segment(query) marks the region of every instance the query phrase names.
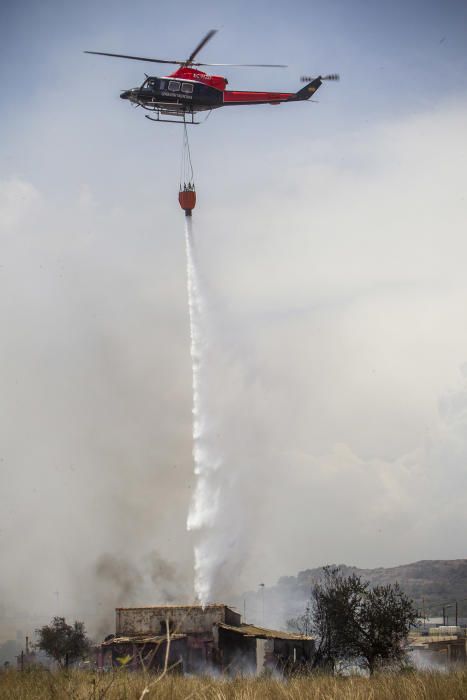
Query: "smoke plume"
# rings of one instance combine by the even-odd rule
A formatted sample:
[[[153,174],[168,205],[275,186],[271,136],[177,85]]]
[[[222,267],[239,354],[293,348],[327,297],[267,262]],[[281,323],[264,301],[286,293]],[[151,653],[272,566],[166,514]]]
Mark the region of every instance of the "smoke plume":
[[[133,559],[127,555],[106,553],[101,555],[96,561],[94,569],[94,580],[89,581],[99,603],[98,610],[90,631],[98,638],[113,631],[113,612],[115,607],[139,606],[176,603],[190,604],[193,594],[192,581],[187,568],[183,568],[166,559],[154,550],[141,557]]]
[[[401,120],[326,139],[311,132],[297,149],[267,140],[267,164],[283,161],[285,167],[245,179],[245,160],[232,149],[228,184],[209,181],[212,205],[196,210],[203,232],[196,239],[197,266],[209,320],[206,353],[203,437],[212,457],[222,456],[221,467],[211,471],[215,526],[186,533],[186,516],[198,476],[192,477],[192,400],[183,237],[174,223],[175,203],[166,177],[174,154],[168,140],[155,201],[154,179],[122,176],[126,158],[145,151],[148,136],[137,136],[138,149],[107,153],[94,125],[83,132],[103,169],[87,181],[84,168],[71,183],[48,167],[48,183],[27,170],[21,179],[8,175],[0,183],[0,314],[2,321],[0,464],[1,623],[5,639],[14,639],[17,630],[30,631],[56,614],[84,620],[89,628],[104,609],[112,627],[114,602],[145,605],[157,602],[159,588],[142,562],[151,550],[176,565],[192,602],[193,540],[199,548],[199,561],[209,561],[210,600],[231,600],[230,595],[311,566],[342,562],[366,567],[463,556],[466,480],[465,377],[457,370],[467,358],[465,257],[466,103],[437,105]],[[68,137],[77,124],[49,116],[41,131],[19,129],[12,146],[19,153],[39,153],[44,167],[65,152],[67,169],[80,150]],[[143,584],[108,575],[96,578],[95,563],[105,552],[126,561],[143,577]],[[68,148],[60,150],[54,139],[60,129]],[[42,143],[51,144],[47,162],[43,157]],[[265,623],[272,607],[265,596]]]

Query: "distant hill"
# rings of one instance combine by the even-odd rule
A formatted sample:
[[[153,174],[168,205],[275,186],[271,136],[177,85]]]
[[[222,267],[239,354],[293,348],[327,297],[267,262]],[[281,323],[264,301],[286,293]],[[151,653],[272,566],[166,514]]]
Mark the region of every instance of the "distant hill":
[[[443,604],[458,600],[459,616],[467,617],[467,559],[456,560],[424,560],[405,565],[387,568],[364,569],[340,564],[342,570],[346,575],[354,573],[375,585],[399,583],[403,590],[413,599],[416,606],[421,612],[424,608],[426,616],[441,616]],[[264,590],[264,623],[273,626],[284,626],[286,620],[302,613],[310,596],[311,585],[322,577],[322,567],[299,572],[297,576],[281,577],[276,585]],[[263,620],[262,607],[262,591],[248,593],[235,602],[240,611],[246,610],[246,616],[260,625]],[[450,622],[454,615],[454,608],[448,608]]]

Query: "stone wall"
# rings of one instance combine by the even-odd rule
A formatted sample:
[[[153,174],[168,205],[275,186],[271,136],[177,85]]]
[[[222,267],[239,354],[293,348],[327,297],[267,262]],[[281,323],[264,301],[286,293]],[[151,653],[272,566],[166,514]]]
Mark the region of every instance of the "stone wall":
[[[204,608],[200,606],[159,606],[140,608],[116,608],[116,636],[133,636],[143,634],[164,634],[166,630],[166,620],[169,620],[171,631],[181,634],[200,635],[212,637],[213,624],[224,623],[232,625],[239,625],[241,621],[241,615],[224,605],[209,605]]]

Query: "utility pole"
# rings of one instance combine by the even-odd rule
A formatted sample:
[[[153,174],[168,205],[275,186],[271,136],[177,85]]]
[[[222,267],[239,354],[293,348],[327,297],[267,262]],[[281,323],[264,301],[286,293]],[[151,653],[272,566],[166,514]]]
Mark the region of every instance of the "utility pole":
[[[443,608],[443,625],[446,626],[448,625],[449,621],[449,615],[447,612],[448,609],[453,607],[453,605],[451,604],[444,604],[442,610]],[[456,604],[457,606],[457,601]]]
[[[304,633],[305,631],[305,636],[308,636],[310,631],[310,606],[311,605],[307,604],[305,614],[305,626]]]

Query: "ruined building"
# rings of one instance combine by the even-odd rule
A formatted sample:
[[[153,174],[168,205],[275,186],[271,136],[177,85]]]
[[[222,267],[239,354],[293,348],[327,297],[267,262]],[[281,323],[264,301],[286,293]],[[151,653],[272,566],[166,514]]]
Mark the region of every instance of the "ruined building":
[[[125,665],[135,670],[143,665],[148,669],[159,669],[164,667],[166,656],[168,667],[181,672],[203,673],[215,670],[231,674],[246,673],[260,673],[267,669],[291,670],[305,667],[312,657],[314,649],[313,639],[306,636],[266,629],[242,623],[240,614],[224,604],[211,604],[204,607],[200,605],[186,606],[182,605],[156,606],[140,608],[116,608],[116,634],[109,637],[98,647],[98,664],[100,668]]]

